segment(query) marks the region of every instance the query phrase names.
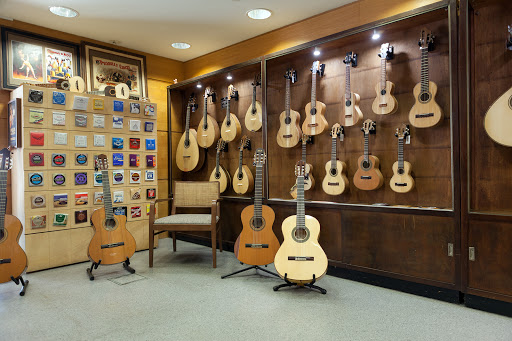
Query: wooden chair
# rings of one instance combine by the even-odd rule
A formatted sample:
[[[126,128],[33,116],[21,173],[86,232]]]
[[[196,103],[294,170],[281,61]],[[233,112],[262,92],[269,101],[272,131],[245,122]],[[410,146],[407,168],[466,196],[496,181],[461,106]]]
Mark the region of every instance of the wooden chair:
[[[204,181],[200,182],[174,181],[174,194],[173,198],[163,199],[158,199],[152,202],[150,207],[149,228],[149,267],[153,267],[153,259],[154,237],[155,236],[166,231],[172,232],[173,244],[173,251],[176,252],[176,232],[205,231],[211,231],[213,262],[213,268],[216,268],[216,250],[217,232],[219,235],[219,248],[222,253],[222,233],[221,229],[217,227],[220,216],[220,196],[219,181],[210,182]],[[158,202],[172,201],[171,215],[164,217],[155,220],[155,206]],[[211,208],[211,214],[176,214],[176,208]]]

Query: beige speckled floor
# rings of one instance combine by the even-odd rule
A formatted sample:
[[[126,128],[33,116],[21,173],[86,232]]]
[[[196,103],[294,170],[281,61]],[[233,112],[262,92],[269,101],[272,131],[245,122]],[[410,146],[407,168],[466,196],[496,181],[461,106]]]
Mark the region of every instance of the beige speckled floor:
[[[219,253],[217,269],[211,269],[211,248],[178,241],[178,253],[173,253],[167,238],[155,252],[155,268],[149,269],[147,265],[148,251],[136,253],[131,262],[138,274],[148,278],[123,285],[116,284],[109,279],[127,274],[120,265],[101,267],[96,271],[96,281],[89,281],[85,272],[86,263],[29,274],[30,284],[25,298],[18,296],[19,287],[9,283],[0,285],[0,340],[269,340],[512,340],[512,319],[452,304],[329,276],[323,278],[317,283],[328,290],[327,296],[304,289],[286,289],[276,293],[271,288],[281,280],[256,275],[252,272],[221,281],[220,276],[242,268],[231,252]]]

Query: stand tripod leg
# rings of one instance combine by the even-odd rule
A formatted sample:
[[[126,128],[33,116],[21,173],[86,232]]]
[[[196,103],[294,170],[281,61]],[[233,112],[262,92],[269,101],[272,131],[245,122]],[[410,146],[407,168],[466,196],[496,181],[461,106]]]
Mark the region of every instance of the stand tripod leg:
[[[240,273],[247,271],[251,269],[254,269],[258,266],[250,266],[250,267],[240,270],[234,272],[227,275],[221,276],[221,279],[223,279],[234,275]]]
[[[322,294],[326,294],[327,292],[326,290],[313,284],[316,282],[316,277],[314,273],[312,282],[300,285],[296,283],[293,283],[287,280],[287,274],[285,274],[285,278],[284,279],[286,283],[284,284],[278,285],[273,288],[274,291],[277,291],[281,288],[285,287],[298,286],[302,286],[317,290]]]
[[[97,269],[101,263],[101,259],[98,263],[92,262],[91,267],[86,269],[86,271],[89,277],[90,281],[93,281],[95,277],[94,276],[92,273],[93,269]]]
[[[259,270],[263,271],[267,273],[277,277],[279,278],[280,276],[277,274],[265,269],[258,266],[256,266],[256,269]]]
[[[17,278],[13,278],[15,277],[11,276],[11,280],[17,285],[19,285],[21,282],[22,288],[19,294],[20,296],[24,296],[26,292],[26,289],[29,283],[29,280],[25,281],[21,275]]]
[[[123,261],[123,266],[126,270],[132,274],[136,273],[135,272],[135,268],[134,270],[131,266],[130,268],[130,262],[128,257],[124,263]]]

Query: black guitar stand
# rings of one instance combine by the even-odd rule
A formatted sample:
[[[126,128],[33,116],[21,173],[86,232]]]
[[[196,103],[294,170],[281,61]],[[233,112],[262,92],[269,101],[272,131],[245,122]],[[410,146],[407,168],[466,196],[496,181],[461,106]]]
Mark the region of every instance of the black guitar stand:
[[[13,278],[15,277],[11,276],[11,280],[17,285],[19,285],[21,282],[22,288],[19,294],[20,296],[24,296],[26,291],[27,285],[28,287],[29,281],[27,280],[25,281],[21,275],[17,278]]]
[[[98,263],[94,262],[92,262],[91,267],[86,269],[86,271],[88,275],[90,280],[93,281],[95,278],[93,274],[92,273],[93,269],[97,269],[101,263],[101,258]],[[128,257],[127,257],[123,264],[124,269],[133,274],[137,271],[131,267],[130,266],[130,261]]]
[[[287,274],[286,273],[284,279],[286,283],[272,287],[274,291],[277,291],[282,288],[287,287],[295,286],[308,287],[308,288],[317,290],[321,293],[325,295],[327,292],[326,290],[313,284],[316,282],[315,274],[313,274],[313,279],[311,283],[302,284],[289,282],[287,278]]]
[[[240,273],[253,269],[260,270],[267,273],[277,277],[280,277],[277,274],[263,268],[257,265],[253,265],[241,270],[236,271],[227,275],[221,276],[221,279],[223,279],[234,275]],[[240,264],[242,264],[243,265],[245,263],[240,262]],[[265,267],[267,267],[266,264]]]

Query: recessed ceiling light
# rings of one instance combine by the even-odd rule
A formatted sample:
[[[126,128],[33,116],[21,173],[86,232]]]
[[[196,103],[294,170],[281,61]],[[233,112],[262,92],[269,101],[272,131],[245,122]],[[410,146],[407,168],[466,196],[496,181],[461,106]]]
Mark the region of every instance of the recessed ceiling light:
[[[227,78],[228,80],[232,80],[233,77],[230,75],[228,75]]]
[[[179,49],[187,49],[191,47],[191,45],[187,43],[183,42],[179,42],[175,43],[173,43],[170,45],[174,48]]]
[[[196,86],[198,88],[202,88],[202,86],[199,82]]]
[[[372,39],[375,40],[379,39],[381,35],[376,31],[374,29],[374,32],[372,36]]]
[[[319,49],[317,48],[316,47],[313,53],[315,56],[319,56],[321,53]]]
[[[71,18],[77,17],[80,14],[75,10],[67,7],[57,6],[50,6],[49,8],[50,12],[52,12],[54,14],[62,17]]]
[[[254,9],[250,10],[247,12],[247,16],[252,19],[259,20],[261,20],[269,18],[272,14],[271,10],[260,8],[258,9]]]

